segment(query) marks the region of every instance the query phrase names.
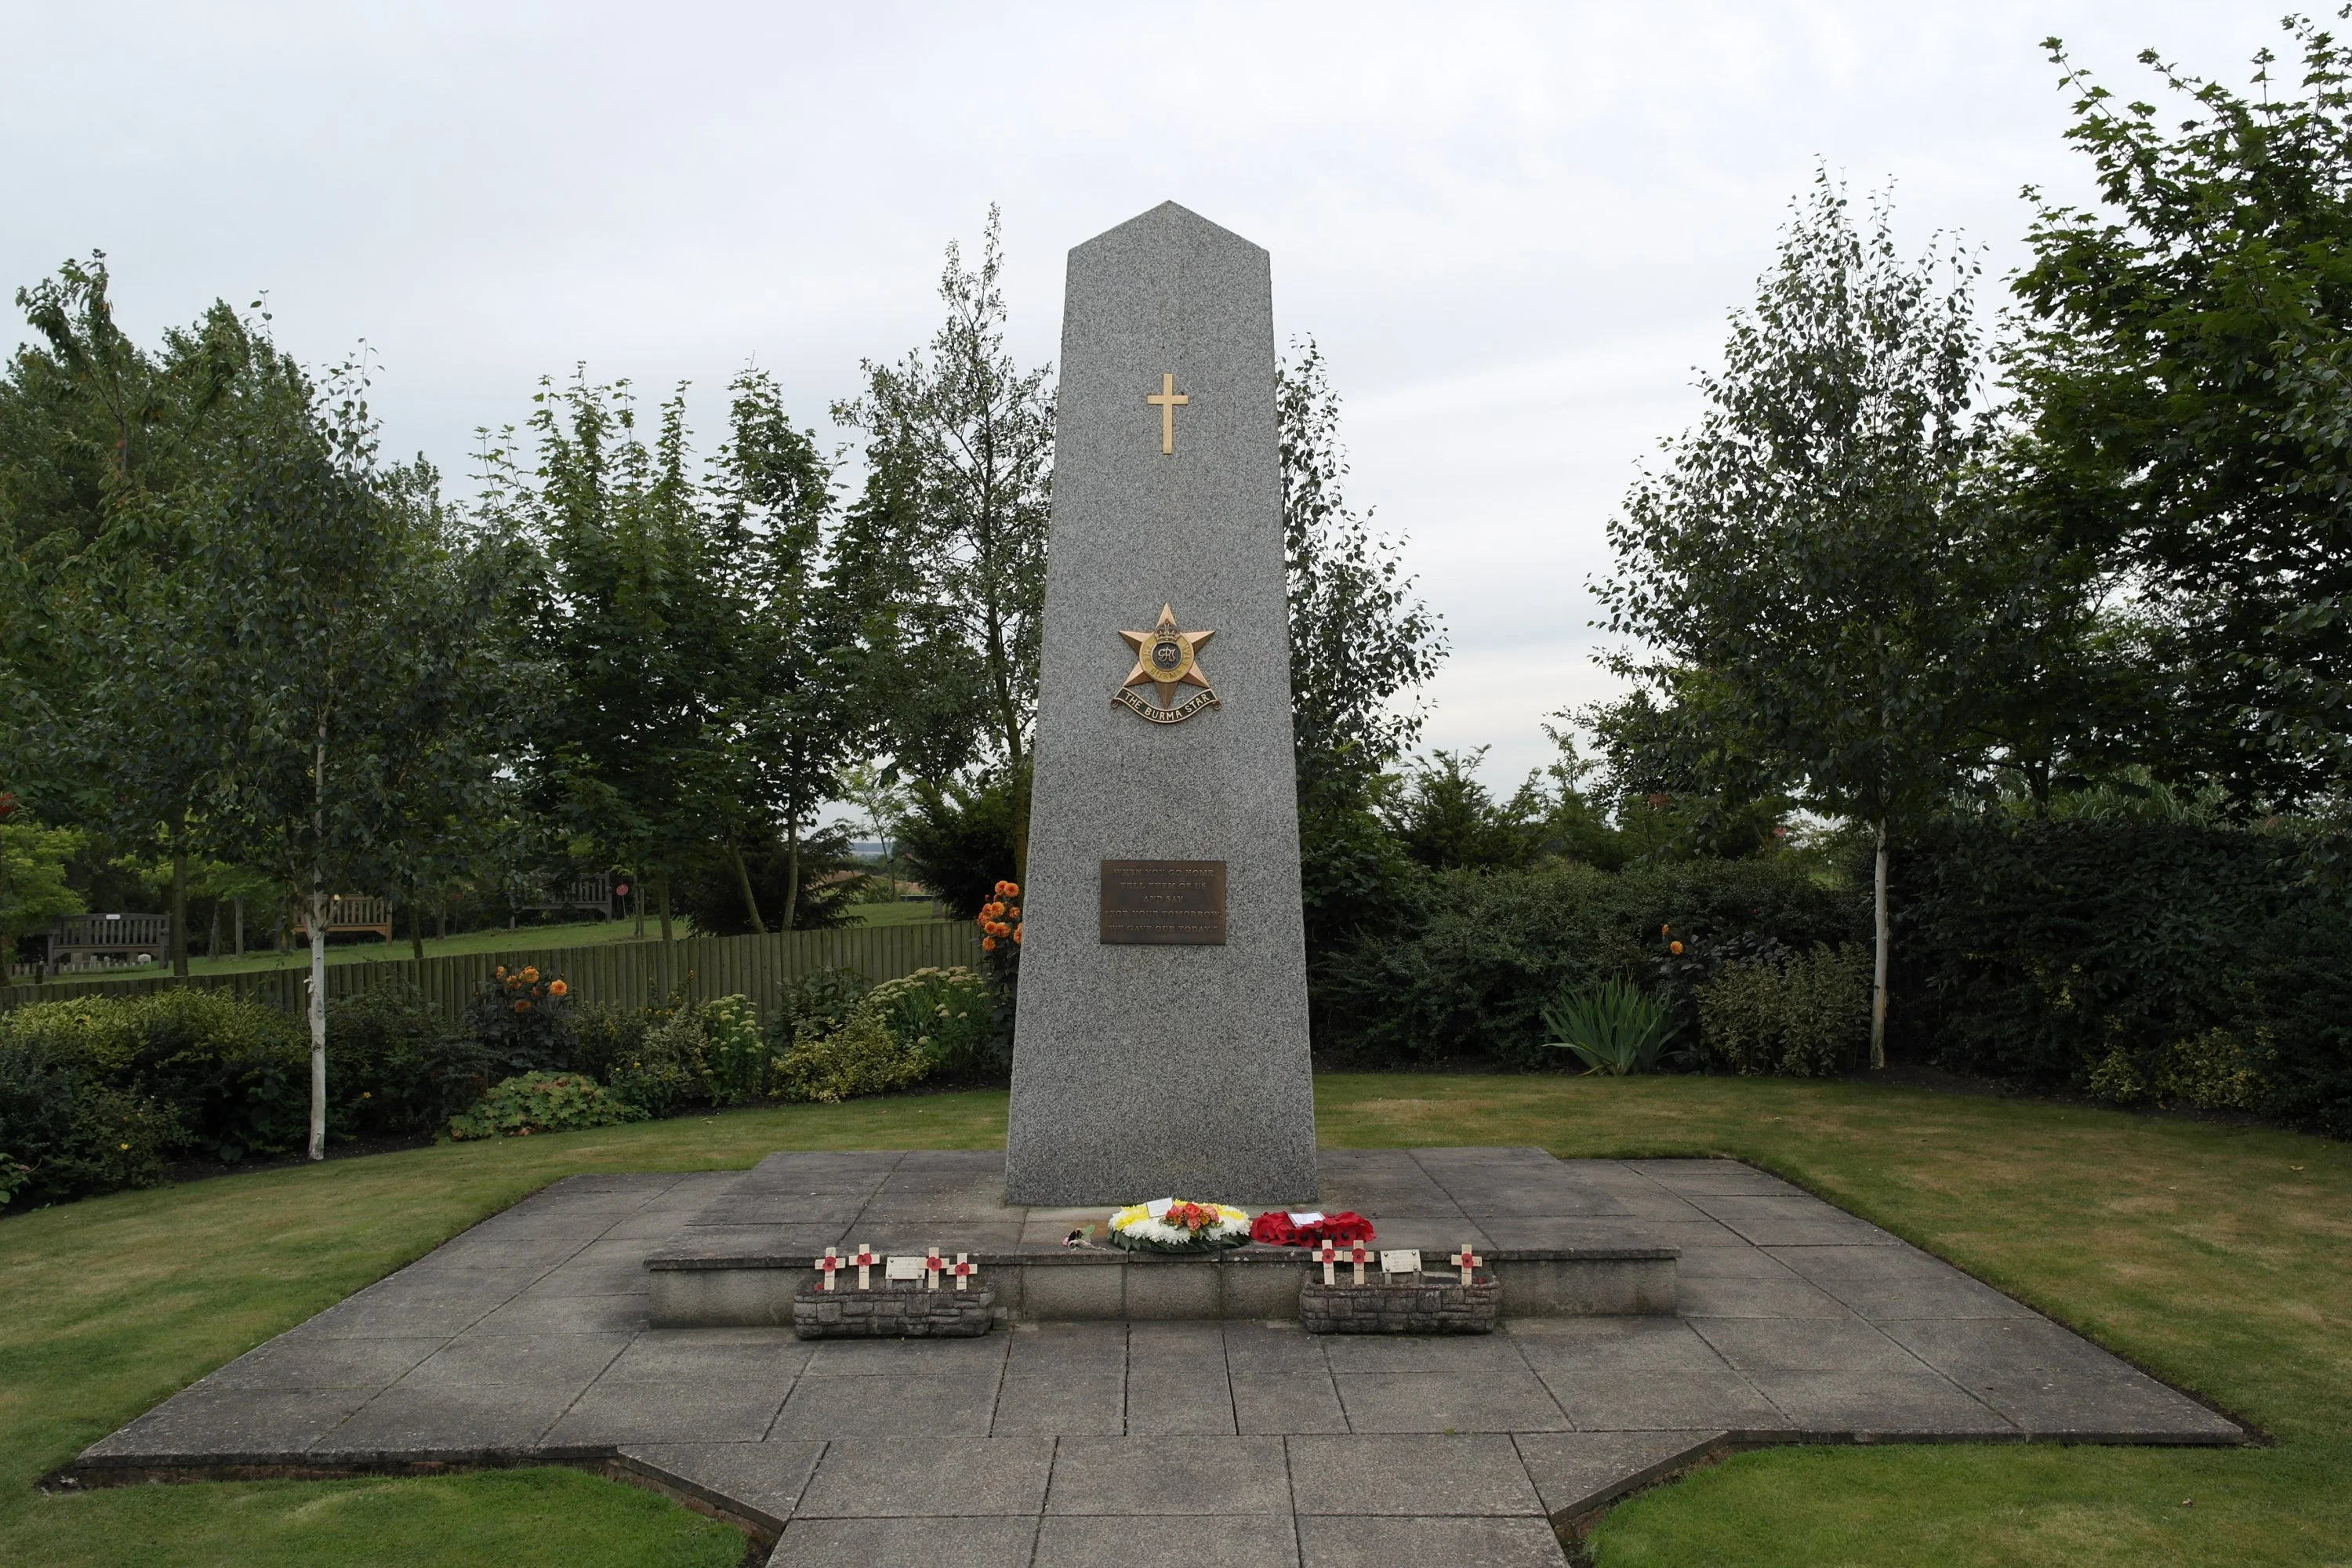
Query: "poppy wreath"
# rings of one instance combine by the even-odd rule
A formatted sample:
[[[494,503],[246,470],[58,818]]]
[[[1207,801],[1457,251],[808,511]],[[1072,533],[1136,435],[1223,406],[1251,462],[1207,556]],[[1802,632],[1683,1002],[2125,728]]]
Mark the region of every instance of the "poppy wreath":
[[[1295,1222],[1287,1211],[1269,1211],[1257,1215],[1251,1225],[1251,1239],[1262,1245],[1286,1247],[1310,1247],[1328,1241],[1336,1243],[1370,1242],[1376,1238],[1372,1224],[1352,1210],[1326,1215],[1303,1226]]]

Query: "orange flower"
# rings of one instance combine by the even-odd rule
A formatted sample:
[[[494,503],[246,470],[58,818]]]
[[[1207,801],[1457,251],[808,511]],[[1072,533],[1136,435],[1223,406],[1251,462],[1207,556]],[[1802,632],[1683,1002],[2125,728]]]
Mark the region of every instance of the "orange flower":
[[[1024,926],[1015,924],[1012,935],[1012,940],[1017,946],[1023,942],[1023,933]]]
[[[502,980],[506,978],[507,971],[503,965],[494,967],[494,977]]]
[[[984,952],[993,952],[996,944],[993,937],[984,937],[981,946]]]
[[[992,920],[1002,915],[1007,907],[1001,901],[992,901],[982,907],[981,913],[988,919]]]
[[[1013,906],[1006,910],[1007,916],[1017,921],[1020,917],[1021,912],[1018,906]]]
[[[530,1011],[530,1004],[527,999],[519,999],[513,1003],[513,1011],[520,1013]]]
[[[1002,896],[1007,898],[1017,897],[1021,890],[1019,884],[1008,880],[998,883],[995,890]]]
[[[1684,945],[1679,940],[1670,942],[1670,952],[1675,955],[1680,956],[1685,951]]]
[[[521,973],[521,979],[528,984],[536,984],[539,979],[539,973],[535,967],[525,967]]]
[[[560,978],[552,982],[547,989],[550,995],[560,998],[568,994],[568,984]]]
[[[1662,923],[1660,930],[1661,936],[1664,936],[1668,934],[1670,931],[1670,925]]]

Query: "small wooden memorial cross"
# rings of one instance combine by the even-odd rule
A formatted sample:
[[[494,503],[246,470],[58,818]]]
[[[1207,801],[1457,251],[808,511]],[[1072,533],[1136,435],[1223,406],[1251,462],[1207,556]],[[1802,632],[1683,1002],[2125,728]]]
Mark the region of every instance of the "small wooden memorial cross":
[[[960,1291],[966,1290],[971,1277],[976,1273],[979,1266],[968,1260],[968,1254],[960,1252],[956,1256],[956,1260],[947,1270],[955,1277],[955,1289]]]
[[[1458,1268],[1462,1286],[1468,1287],[1474,1283],[1474,1270],[1485,1260],[1473,1251],[1471,1244],[1465,1242],[1456,1254],[1449,1256],[1447,1261]]]
[[[865,1291],[871,1289],[870,1272],[872,1268],[882,1261],[865,1243],[856,1244],[854,1254],[847,1261],[858,1269],[858,1289]]]
[[[1336,1242],[1325,1239],[1312,1255],[1313,1258],[1321,1265],[1324,1285],[1330,1286],[1336,1284],[1336,1266],[1341,1255],[1340,1250]]]
[[[1352,1284],[1359,1286],[1365,1284],[1365,1268],[1371,1255],[1361,1242],[1351,1244],[1348,1256],[1352,1265]]]
[[[939,1247],[933,1247],[928,1249],[923,1264],[925,1271],[925,1289],[936,1291],[940,1272],[950,1266],[940,1256]]]
[[[835,1275],[845,1265],[835,1247],[828,1246],[824,1256],[815,1260],[814,1267],[820,1273],[819,1289],[832,1292],[835,1288]]]

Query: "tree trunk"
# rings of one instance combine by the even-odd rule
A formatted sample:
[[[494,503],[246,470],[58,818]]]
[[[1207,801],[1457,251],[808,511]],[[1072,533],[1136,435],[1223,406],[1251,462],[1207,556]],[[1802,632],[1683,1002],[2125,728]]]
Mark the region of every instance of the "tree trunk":
[[[766,930],[748,871],[747,864],[739,846],[730,842],[729,852],[749,921],[755,934],[766,934]],[[788,898],[784,929],[790,930],[791,905]]]
[[[641,877],[633,880],[630,894],[634,913],[634,924],[633,936],[635,940],[644,940],[646,934],[645,893]]]
[[[413,958],[421,966],[425,960],[424,940],[422,932],[423,912],[416,889],[412,886],[408,901],[409,922],[411,931]]]
[[[786,902],[781,929],[788,932],[795,928],[797,918],[797,904],[800,887],[801,843],[796,825],[788,831],[787,876]]]
[[[316,1162],[323,1159],[326,1085],[325,1018],[327,897],[321,878],[314,869],[309,931],[310,966],[308,1013],[310,1039],[310,1098],[308,1157]]]
[[[1886,826],[1884,821],[1876,825],[1874,886],[1874,968],[1870,1035],[1870,1066],[1874,1071],[1885,1068],[1885,1040],[1888,999],[1887,991],[1890,936],[1888,911],[1888,847]]]
[[[207,958],[215,960],[221,956],[219,951],[222,936],[222,913],[221,901],[215,897],[211,907],[207,945]]]
[[[188,976],[188,945],[186,931],[187,885],[186,854],[184,847],[184,819],[173,835],[171,910],[170,959],[174,978],[184,981]]]
[[[310,1106],[308,1155],[311,1161],[323,1161],[326,1111],[326,995],[327,896],[324,871],[324,767],[326,757],[325,727],[321,718],[314,750],[314,837],[309,931],[310,955],[310,983],[308,1009],[311,1044],[310,1061]]]
[[[448,906],[446,886],[436,885],[436,934],[438,938],[446,940],[448,935]]]
[[[669,876],[665,870],[659,874],[657,885],[658,913],[662,942],[667,945],[673,941],[672,920]]]
[[[235,955],[240,959],[245,956],[246,947],[245,922],[245,903],[241,895],[234,899]]]

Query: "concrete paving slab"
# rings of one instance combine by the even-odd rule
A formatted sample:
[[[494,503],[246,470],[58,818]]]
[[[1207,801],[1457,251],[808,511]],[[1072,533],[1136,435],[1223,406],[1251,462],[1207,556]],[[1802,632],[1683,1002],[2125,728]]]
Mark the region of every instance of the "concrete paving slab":
[[[1232,1392],[1220,1361],[1210,1367],[1196,1370],[1171,1364],[1130,1363],[1126,1390],[1127,1431],[1133,1436],[1232,1435],[1237,1432]]]
[[[1286,1322],[1229,1322],[1222,1325],[1225,1359],[1237,1382],[1269,1375],[1327,1373],[1328,1364],[1323,1339],[1301,1332],[1296,1321]]]
[[[1546,1510],[1556,1522],[1574,1518],[1704,1456],[1729,1436],[1722,1430],[1683,1430],[1658,1432],[1585,1432],[1515,1436],[1515,1446]]]
[[[772,1568],[874,1568],[874,1564],[953,1563],[955,1568],[1031,1568],[1038,1525],[1034,1517],[971,1519],[793,1520],[785,1530],[769,1561]]]
[[[409,1460],[466,1463],[530,1454],[574,1399],[579,1391],[516,1385],[424,1387],[395,1386],[382,1393],[310,1446],[309,1457],[320,1461],[362,1464]]]
[[[648,1326],[647,1295],[602,1295],[516,1299],[481,1316],[471,1327],[471,1332],[500,1336],[593,1335],[640,1331]]]
[[[1571,1425],[1539,1378],[1525,1366],[1491,1365],[1446,1373],[1389,1373],[1334,1375],[1351,1430],[1360,1433],[1510,1432],[1569,1430]]]
[[[210,1389],[288,1392],[305,1390],[359,1389],[373,1391],[389,1385],[448,1342],[436,1338],[337,1339],[281,1337],[267,1342],[216,1371],[193,1386]]]
[[[851,1376],[895,1375],[911,1373],[929,1375],[997,1373],[1007,1359],[1012,1335],[993,1332],[974,1338],[833,1340],[812,1342],[803,1375],[814,1379]]]
[[[1886,1332],[1977,1399],[2032,1436],[2078,1440],[2141,1441],[2186,1436],[2193,1440],[2238,1440],[2243,1429],[2053,1323],[2031,1316],[2020,1319],[1889,1322]]]
[[[1620,1162],[1623,1168],[1643,1176],[1673,1192],[1687,1196],[1706,1194],[1775,1194],[1803,1195],[1803,1189],[1754,1167],[1734,1161],[1717,1159],[1661,1159]]]
[[[456,1337],[398,1380],[402,1387],[416,1388],[530,1386],[579,1392],[604,1372],[630,1344],[630,1334],[515,1336],[485,1334],[472,1331]]]
[[[1048,1477],[1055,1466],[1055,1441],[1050,1437],[1001,1436],[943,1444],[926,1436],[835,1441],[830,1444],[794,1510],[798,1518],[856,1518],[1034,1516],[1045,1507]]]
[[[1008,1373],[1000,1390],[991,1431],[994,1436],[1118,1436],[1126,1432],[1125,1373],[1078,1373],[1025,1375],[1016,1370]]]
[[[1901,1246],[1899,1239],[1870,1224],[1807,1195],[1741,1194],[1693,1196],[1692,1205],[1751,1243],[1759,1246]]]
[[[1566,1559],[1547,1521],[1541,1519],[1317,1517],[1297,1521],[1302,1568],[1391,1568],[1408,1563],[1444,1563],[1447,1568],[1565,1568]]]
[[[1287,1440],[1293,1508],[1298,1515],[1524,1515],[1542,1512],[1539,1497],[1509,1436],[1497,1434],[1300,1436]]]
[[[633,1442],[682,1443],[700,1441],[757,1443],[768,1435],[785,1399],[789,1386],[745,1384],[722,1380],[656,1384],[599,1382],[580,1394],[541,1440],[541,1446],[553,1452],[596,1454]]]
[[[1341,1433],[1349,1430],[1345,1411],[1339,1398],[1336,1385],[1327,1370],[1308,1373],[1279,1373],[1236,1375],[1232,1384],[1235,1429],[1242,1434],[1298,1434]]]
[[[1939,1259],[1905,1244],[1889,1247],[1793,1247],[1763,1248],[1771,1258],[1863,1316],[1875,1320],[1990,1318],[2032,1319],[2031,1309]]]
[[[1124,1322],[1078,1321],[1006,1325],[1003,1331],[1006,1352],[1008,1374],[1044,1378],[1076,1374],[1124,1374],[1127,1354],[1128,1327]]]
[[[739,1514],[771,1531],[781,1531],[790,1521],[796,1502],[826,1445],[817,1442],[632,1444],[618,1448],[617,1458],[624,1466],[709,1505]]]
[[[1036,1538],[1034,1568],[1097,1568],[1111,1563],[1125,1568],[1294,1568],[1298,1562],[1293,1522],[1287,1515],[1177,1515],[1153,1517],[1050,1516],[1043,1521]]]
[[[247,1465],[298,1462],[314,1440],[331,1431],[374,1395],[361,1390],[267,1391],[199,1388],[186,1390],[83,1451],[83,1461],[97,1464],[142,1464],[162,1466],[185,1464]]]
[[[929,1435],[937,1438],[986,1436],[991,1428],[998,1384],[996,1373],[931,1374],[905,1373],[871,1377],[803,1377],[795,1384],[770,1432],[772,1437],[790,1439],[844,1438]]]
[[[1065,1437],[1058,1445],[1045,1510],[1048,1514],[1157,1516],[1167,1512],[1174,1490],[1202,1514],[1261,1513],[1288,1515],[1291,1499],[1285,1476],[1284,1440],[1276,1436],[1163,1436]]]

